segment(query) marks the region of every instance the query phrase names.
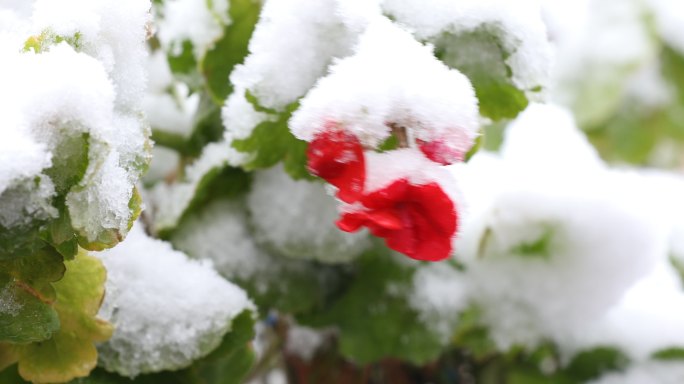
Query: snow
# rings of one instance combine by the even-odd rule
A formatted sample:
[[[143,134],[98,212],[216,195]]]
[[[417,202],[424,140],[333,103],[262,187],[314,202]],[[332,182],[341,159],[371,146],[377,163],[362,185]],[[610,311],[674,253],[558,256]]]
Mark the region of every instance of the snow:
[[[186,84],[174,81],[165,54],[159,50],[150,55],[146,63],[146,68],[150,78],[149,90],[145,94],[142,107],[151,127],[156,130],[177,134],[186,138],[191,134],[194,127],[194,117],[199,106],[200,98],[198,93],[192,94]]]
[[[234,200],[221,199],[211,202],[205,207],[189,216],[174,232],[171,241],[176,248],[195,258],[211,260],[217,271],[227,278],[238,278],[245,280],[258,277],[271,264],[268,257],[255,243],[248,228],[247,213],[244,199]]]
[[[185,178],[173,184],[157,183],[149,192],[150,201],[154,219],[154,230],[158,231],[175,227],[192,200],[199,185],[205,175],[213,169],[229,166],[237,166],[243,163],[245,155],[236,151],[229,143],[222,141],[209,144],[205,146],[201,155],[195,162],[187,166],[184,172]]]
[[[631,172],[606,169],[566,112],[558,107],[533,104],[509,126],[500,156],[478,152],[468,164],[452,167],[467,203],[460,238],[456,241],[457,258],[465,263],[473,300],[481,307],[484,321],[497,345],[504,350],[516,344],[534,346],[547,339],[563,342],[586,329],[586,324],[598,323],[633,285],[655,268],[667,254],[669,236],[665,205],[660,206],[648,198],[652,191],[641,175]]]
[[[0,105],[8,107],[1,117],[3,149],[0,157],[11,156],[12,161],[3,161],[0,167],[0,192],[12,188],[11,194],[4,196],[3,202],[11,201],[15,205],[3,210],[3,224],[27,224],[31,217],[44,219],[57,215],[50,205],[59,182],[50,179],[44,172],[56,164],[67,164],[72,149],[62,145],[87,133],[89,142],[88,165],[85,176],[76,187],[67,193],[66,199],[72,223],[82,236],[93,242],[107,229],[115,229],[124,236],[131,216],[128,206],[133,187],[148,162],[149,131],[141,117],[138,105],[145,88],[145,77],[142,64],[145,53],[145,27],[149,19],[149,2],[130,0],[115,3],[104,1],[85,2],[72,0],[57,2],[38,0],[27,4],[32,6],[14,8],[17,12],[2,10],[3,18],[9,20],[11,29],[0,28],[3,61],[0,65],[0,80],[4,86],[0,94]],[[28,37],[42,40],[39,51],[21,52]],[[65,42],[57,43],[55,36],[66,38],[73,46]],[[27,181],[35,177],[41,180],[33,183]],[[16,195],[20,189],[25,196]]]
[[[151,153],[152,157],[148,170],[144,175],[143,180],[146,185],[152,185],[163,180],[168,177],[168,178],[172,177],[179,171],[180,163],[180,155],[174,150],[157,145],[153,148]]]
[[[469,302],[469,287],[464,273],[457,270],[447,263],[432,263],[418,268],[413,277],[412,286],[409,297],[409,305],[419,313],[419,317],[424,324],[439,334],[445,343],[449,341],[458,319],[459,315],[467,306]]]
[[[180,369],[186,367],[218,346],[223,336],[230,330],[232,320],[245,310],[254,310],[253,306],[243,290],[220,277],[209,263],[190,260],[184,253],[173,250],[168,243],[148,237],[138,223],[133,228],[126,240],[114,248],[97,254],[104,264],[108,272],[105,298],[99,313],[100,317],[112,323],[116,329],[111,339],[98,347],[100,363],[108,370],[130,377],[143,373]]]
[[[665,42],[670,46],[678,50],[680,54],[684,53],[684,23],[684,6],[681,2],[669,0],[647,0],[645,3],[653,15],[658,31]]]
[[[629,367],[624,371],[607,373],[595,380],[590,381],[586,384],[643,384],[647,383],[660,384],[676,384],[684,382],[684,363],[677,361],[650,361],[644,363],[636,364]]]
[[[477,100],[469,80],[457,70],[450,69],[434,57],[431,47],[420,44],[407,32],[386,19],[378,19],[371,23],[362,35],[352,55],[335,63],[330,69],[330,74],[320,80],[301,102],[301,106],[295,113],[290,122],[291,131],[300,139],[311,141],[315,134],[327,128],[330,122],[336,123],[344,129],[356,135],[363,144],[374,148],[390,136],[392,124],[406,128],[410,139],[419,139],[424,141],[443,140],[463,152],[467,151],[477,134],[478,124]]]
[[[553,70],[550,97],[553,102],[570,107],[574,111],[580,126],[595,124],[614,112],[623,96],[625,80],[638,71],[640,67],[652,62],[657,53],[656,44],[644,20],[644,8],[641,1],[617,1],[586,0],[575,2],[562,2],[548,1],[544,2],[546,20],[555,32],[556,60]]]
[[[16,317],[19,313],[19,311],[23,308],[23,304],[17,301],[15,295],[17,295],[13,292],[14,284],[8,284],[0,288],[0,313],[4,316],[8,315],[12,317]]]
[[[246,98],[244,88],[238,88],[234,93],[230,95],[222,109],[222,117],[223,123],[226,128],[225,137],[228,142],[238,139],[244,139],[250,136],[253,130],[259,123],[269,120],[269,115],[265,113],[256,111]]]
[[[280,110],[306,93],[320,76],[324,74],[326,69],[335,57],[342,57],[348,54],[355,37],[355,32],[349,30],[338,15],[338,1],[332,0],[309,1],[305,0],[271,0],[265,2],[258,22],[249,44],[249,54],[242,65],[237,66],[230,77],[236,89],[249,89],[262,105],[269,108]]]
[[[231,22],[228,11],[230,3],[228,0],[214,0],[210,1],[200,0],[171,0],[163,2],[157,22],[159,30],[158,37],[165,50],[174,56],[180,55],[183,42],[188,41],[192,43],[195,57],[203,57],[205,52],[212,47],[214,42],[222,36],[224,27],[228,26]]]
[[[326,340],[326,334],[322,331],[317,330],[309,327],[298,325],[293,325],[288,328],[288,332],[284,350],[289,354],[299,357],[305,361],[310,362],[316,352],[323,344]]]
[[[120,234],[126,234],[131,217],[131,211],[128,204],[133,194],[133,187],[129,180],[126,171],[119,166],[119,158],[117,153],[112,152],[98,168],[91,167],[87,170],[82,182],[86,188],[73,190],[67,195],[66,202],[73,227],[81,229],[86,233],[88,241],[94,241],[98,239],[98,235],[104,229],[114,229]],[[97,162],[94,158],[91,162]]]
[[[684,345],[684,329],[682,325],[684,318],[684,295],[679,277],[672,267],[663,261],[650,273],[627,291],[620,302],[616,305],[600,320],[573,334],[571,339],[565,341],[565,348],[572,350],[600,345],[614,345],[635,361],[645,361],[654,353],[660,350]]]
[[[382,5],[383,10],[399,23],[412,30],[418,40],[436,42],[444,33],[458,35],[484,28],[501,39],[504,50],[509,54],[505,62],[510,69],[513,81],[519,89],[528,90],[547,84],[553,56],[552,47],[547,38],[546,26],[542,20],[539,2],[534,0],[521,0],[513,2],[502,0],[469,0],[456,2],[445,0],[418,1],[414,0],[385,0]]]
[[[250,214],[249,221],[253,228],[256,241],[276,253],[293,258],[308,259],[331,263],[347,262],[355,258],[370,247],[370,240],[365,231],[353,234],[340,231],[334,224],[338,216],[335,199],[327,194],[324,185],[318,182],[292,180],[280,166],[256,173],[251,192],[247,199],[247,206]]]
[[[13,187],[6,190],[0,196],[0,227],[11,229],[15,227],[30,225],[33,220],[44,220],[57,217],[57,210],[50,204],[55,194],[55,190],[54,185],[48,177],[41,176],[39,180],[24,180],[14,185]]]

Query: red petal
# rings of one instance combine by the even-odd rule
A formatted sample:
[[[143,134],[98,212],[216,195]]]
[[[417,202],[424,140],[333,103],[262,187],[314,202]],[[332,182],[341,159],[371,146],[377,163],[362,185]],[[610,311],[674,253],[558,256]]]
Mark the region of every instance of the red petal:
[[[416,139],[419,148],[428,159],[443,165],[449,165],[458,162],[463,161],[464,157],[464,152],[456,150],[450,147],[442,140],[435,140],[428,142],[418,139]]]
[[[404,200],[409,188],[409,184],[407,179],[399,179],[386,187],[366,195],[360,200],[365,207],[372,209],[377,209],[390,207],[394,206],[397,202]]]
[[[360,227],[366,224],[366,214],[363,212],[350,212],[348,213],[344,213],[340,219],[336,223],[337,227],[341,230],[347,232],[354,232],[360,229]]]
[[[421,206],[425,216],[434,224],[435,230],[445,235],[454,235],[457,225],[457,213],[453,202],[437,183],[430,183],[425,185],[415,186],[409,189],[409,195],[408,200],[416,202]]]
[[[331,129],[317,134],[309,145],[307,152],[308,161],[307,166],[309,172],[322,178],[339,189],[337,196],[342,200],[349,203],[358,200],[363,191],[365,180],[365,160],[362,147],[358,139],[350,133],[337,129]]]

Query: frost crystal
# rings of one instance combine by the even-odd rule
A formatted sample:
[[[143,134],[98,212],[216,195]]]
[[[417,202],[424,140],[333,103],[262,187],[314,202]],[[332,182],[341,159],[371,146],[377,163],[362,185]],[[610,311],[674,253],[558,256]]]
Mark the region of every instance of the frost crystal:
[[[112,249],[98,254],[108,271],[106,294],[99,316],[113,324],[116,330],[109,341],[99,346],[99,359],[106,369],[131,377],[144,373],[178,369],[188,366],[195,360],[207,354],[219,345],[224,334],[230,330],[232,319],[245,310],[253,310],[253,305],[241,289],[220,277],[208,263],[189,260],[186,255],[171,248],[170,244],[148,237],[137,224],[124,242]]]

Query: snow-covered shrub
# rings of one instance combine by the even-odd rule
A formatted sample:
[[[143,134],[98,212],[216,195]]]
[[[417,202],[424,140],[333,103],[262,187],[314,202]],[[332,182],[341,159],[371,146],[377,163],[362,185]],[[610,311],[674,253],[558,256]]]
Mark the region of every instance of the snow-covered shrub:
[[[315,0],[0,0],[0,382],[4,383],[211,384],[287,380],[293,382],[680,383],[684,369],[684,215],[682,166],[684,89],[684,9],[674,0]]]

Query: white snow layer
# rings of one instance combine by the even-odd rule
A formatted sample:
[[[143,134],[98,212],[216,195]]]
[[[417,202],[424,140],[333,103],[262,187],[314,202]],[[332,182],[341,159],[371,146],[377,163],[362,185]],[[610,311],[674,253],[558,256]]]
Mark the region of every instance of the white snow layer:
[[[130,216],[129,203],[133,189],[147,160],[147,127],[141,117],[138,105],[145,87],[145,77],[142,63],[145,56],[145,26],[149,19],[149,1],[128,0],[116,2],[71,0],[60,2],[36,0],[32,7],[16,13],[0,9],[12,28],[0,27],[0,52],[3,58],[0,68],[0,104],[7,108],[0,117],[2,143],[2,157],[11,156],[13,160],[0,162],[0,194],[8,188],[24,188],[27,201],[14,200],[14,210],[19,216],[8,219],[8,210],[4,210],[2,226],[30,221],[32,214],[55,212],[50,205],[52,180],[43,172],[55,164],[65,164],[71,153],[65,145],[87,133],[89,142],[88,165],[85,175],[76,188],[67,194],[67,204],[74,227],[88,240],[95,241],[103,230],[114,229],[124,236]],[[21,51],[29,37],[40,42],[42,52]],[[27,178],[39,177],[35,191],[28,187]],[[73,46],[63,42],[56,45],[54,35],[66,38]],[[37,196],[43,196],[42,209],[36,208]]]
[[[292,258],[311,259],[330,263],[350,261],[359,255],[371,245],[367,232],[349,233],[340,231],[334,224],[338,216],[335,199],[328,195],[323,184],[316,182],[292,180],[279,165],[256,174],[247,202],[250,215],[249,220],[253,227],[256,241],[272,251]]]
[[[624,371],[607,373],[595,380],[590,381],[586,384],[678,384],[684,382],[684,363],[677,361],[650,361],[633,365],[629,367]]]
[[[195,57],[200,59],[204,54],[223,33],[223,29],[231,23],[229,12],[230,1],[226,0],[214,0],[210,1],[200,0],[170,0],[163,3],[158,13],[157,22],[159,30],[158,36],[163,49],[174,56],[180,56],[183,42],[188,41],[192,43]]]
[[[432,47],[423,45],[415,40],[412,35],[386,19],[379,18],[370,24],[362,35],[352,55],[335,63],[330,69],[330,74],[320,80],[301,102],[301,106],[295,113],[290,122],[291,130],[298,138],[309,141],[332,122],[357,136],[365,146],[376,147],[391,135],[391,125],[407,128],[408,137],[425,141],[442,140],[449,144],[464,147],[456,149],[466,153],[476,136],[478,125],[477,100],[469,80],[457,70],[450,69],[433,56]]]
[[[645,361],[655,351],[684,344],[684,298],[679,277],[669,263],[669,254],[681,257],[683,205],[680,192],[684,190],[684,179],[659,173],[610,169],[601,162],[566,110],[558,107],[533,104],[507,128],[501,155],[480,152],[467,163],[449,167],[459,182],[463,195],[461,230],[455,244],[457,258],[466,268],[461,272],[446,265],[416,272],[411,302],[427,325],[441,329],[447,337],[458,321],[458,314],[469,305],[476,304],[493,341],[503,350],[515,345],[535,346],[550,339],[558,344],[565,362],[577,352],[599,346],[616,346],[636,361]]]
[[[192,214],[175,230],[171,240],[175,247],[195,258],[211,260],[217,271],[227,278],[239,278],[247,281],[270,268],[271,261],[268,257],[255,243],[249,230],[245,200],[218,200],[211,203],[199,211]]]
[[[520,89],[529,90],[547,83],[552,61],[552,47],[547,38],[547,30],[542,18],[540,2],[535,0],[519,0],[514,2],[505,0],[465,0],[456,2],[448,0],[383,0],[382,9],[399,23],[411,29],[419,40],[435,41],[445,33],[456,35],[484,28],[499,35],[505,50],[510,53],[505,62],[510,69],[514,84]]]
[[[134,226],[126,240],[114,248],[97,254],[102,260],[108,272],[105,298],[99,313],[100,317],[112,323],[116,329],[111,339],[98,347],[100,361],[106,369],[130,377],[145,373],[183,368],[210,352],[221,343],[223,335],[230,330],[232,320],[245,310],[254,310],[253,305],[243,290],[219,276],[209,262],[191,260],[183,253],[172,249],[170,244],[148,237],[139,223]]]
[[[196,161],[186,167],[183,179],[171,184],[157,183],[149,192],[151,210],[154,216],[154,231],[158,231],[174,228],[194,197],[198,187],[204,176],[214,169],[221,169],[228,166],[238,166],[244,161],[245,155],[237,151],[226,141],[211,143],[204,147],[201,155]]]

